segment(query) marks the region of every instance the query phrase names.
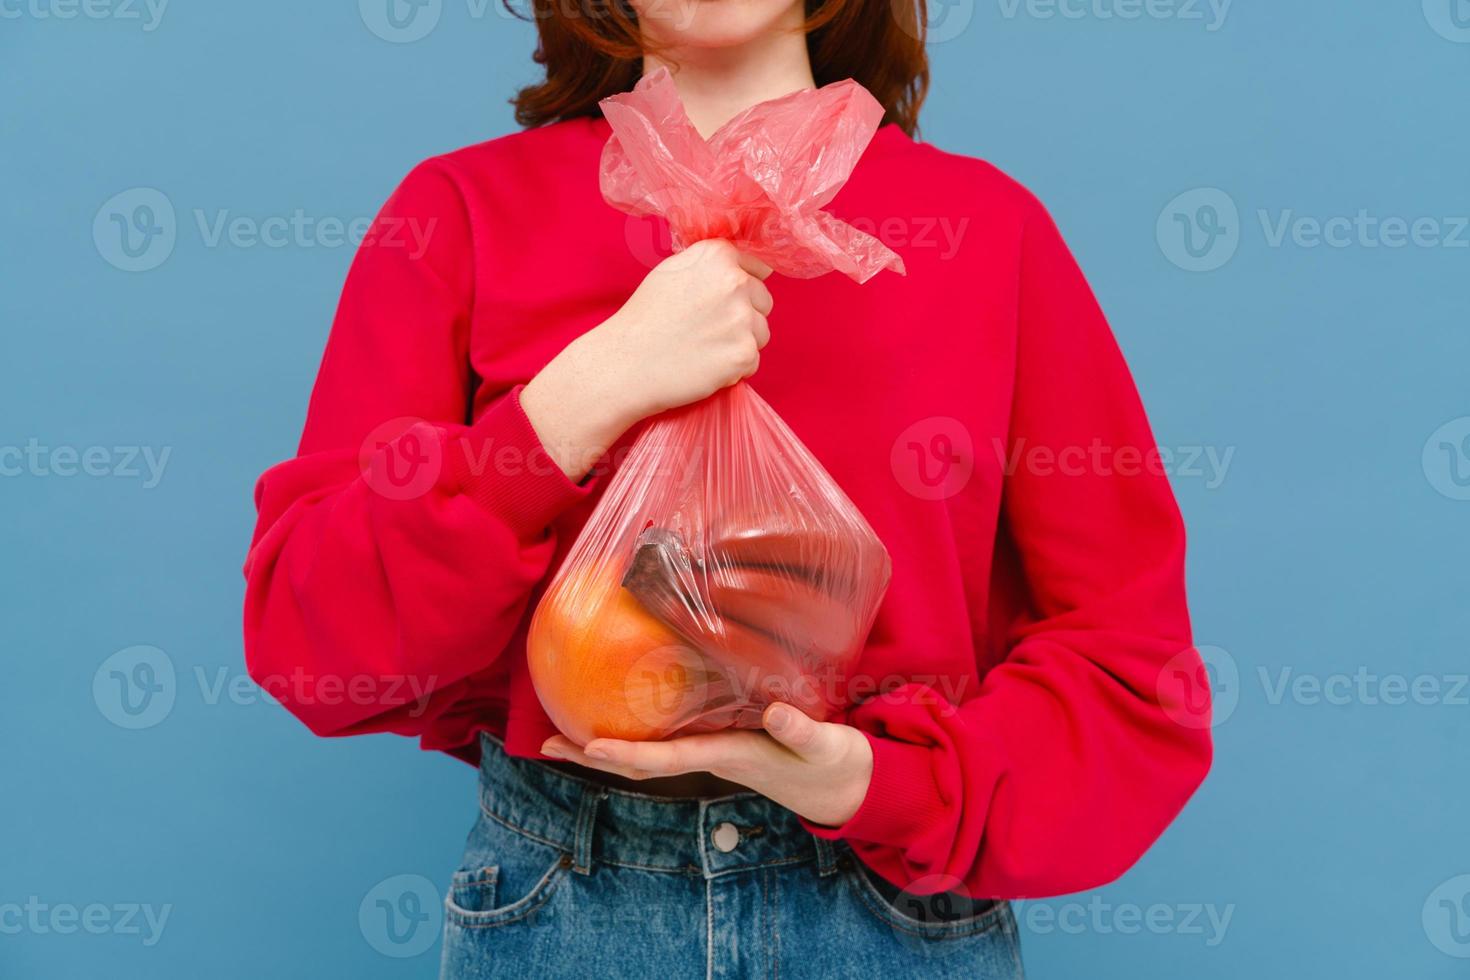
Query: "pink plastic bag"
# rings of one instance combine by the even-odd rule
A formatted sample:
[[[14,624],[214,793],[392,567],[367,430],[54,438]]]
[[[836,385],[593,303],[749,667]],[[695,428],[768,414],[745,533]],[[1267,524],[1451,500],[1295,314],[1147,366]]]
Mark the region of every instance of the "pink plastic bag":
[[[531,621],[527,657],[537,694],[557,728],[580,745],[598,736],[643,740],[734,727],[759,727],[762,709],[783,700],[820,719],[844,706],[847,675],[867,636],[891,575],[888,554],[859,511],[768,404],[744,383],[653,420],[636,442],[545,594]],[[689,122],[668,72],[662,70],[601,104],[614,132],[602,160],[602,188],[606,200],[629,213],[667,218],[676,250],[707,238],[725,238],[785,275],[807,278],[837,269],[862,283],[885,267],[903,271],[900,259],[878,240],[820,211],[846,181],[884,113],[863,88],[850,80],[763,103],[737,116],[705,142]]]

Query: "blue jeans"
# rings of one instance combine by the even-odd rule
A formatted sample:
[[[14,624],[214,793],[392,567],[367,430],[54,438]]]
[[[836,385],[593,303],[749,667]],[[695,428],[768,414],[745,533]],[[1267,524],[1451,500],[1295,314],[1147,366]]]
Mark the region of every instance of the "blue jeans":
[[[603,980],[658,977],[962,977],[968,980],[1007,980],[1023,976],[1015,920],[1007,903],[907,896],[866,870],[845,845],[818,840],[804,830],[791,812],[751,792],[716,798],[671,800],[601,787],[532,761],[507,757],[499,743],[487,736],[483,741],[479,818],[469,836],[462,865],[453,878],[447,901],[441,979],[587,977]]]

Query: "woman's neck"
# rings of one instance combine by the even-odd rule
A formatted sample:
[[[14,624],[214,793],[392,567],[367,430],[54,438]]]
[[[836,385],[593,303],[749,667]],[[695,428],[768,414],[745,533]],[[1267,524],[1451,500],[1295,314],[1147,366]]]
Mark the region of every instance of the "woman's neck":
[[[669,67],[690,120],[701,135],[708,137],[731,118],[752,105],[815,86],[805,35],[800,29],[801,4],[792,8],[797,18],[791,29],[772,30],[743,45],[717,48],[683,48],[668,50],[664,58],[651,54],[644,58],[644,73],[648,74],[662,67]]]

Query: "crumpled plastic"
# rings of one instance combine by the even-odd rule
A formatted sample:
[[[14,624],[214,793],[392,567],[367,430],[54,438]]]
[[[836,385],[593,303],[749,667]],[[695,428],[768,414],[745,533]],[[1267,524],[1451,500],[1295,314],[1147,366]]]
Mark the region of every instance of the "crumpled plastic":
[[[532,615],[527,646],[528,666],[540,701],[557,728],[580,745],[598,737],[649,740],[729,728],[760,728],[764,708],[785,701],[821,721],[849,704],[851,674],[892,574],[889,554],[854,504],[772,408],[745,382],[653,419],[634,443]],[[822,211],[849,176],[883,116],[881,105],[852,80],[762,103],[732,119],[706,142],[691,125],[666,70],[601,103],[614,132],[602,156],[601,177],[605,199],[631,214],[665,218],[676,250],[710,237],[725,238],[787,276],[808,278],[837,270],[863,283],[885,267],[902,272],[902,261],[880,241]]]
[[[790,278],[812,278],[835,270],[863,283],[886,267],[903,274],[902,259],[877,238],[822,211],[846,182],[884,115],[883,107],[858,83],[850,79],[755,105],[730,120],[706,141],[690,122],[668,70],[662,69],[642,79],[632,92],[604,99],[600,106],[614,133],[601,159],[601,187],[605,199],[616,208],[637,216],[653,215],[667,219],[676,252],[703,239],[723,238]]]

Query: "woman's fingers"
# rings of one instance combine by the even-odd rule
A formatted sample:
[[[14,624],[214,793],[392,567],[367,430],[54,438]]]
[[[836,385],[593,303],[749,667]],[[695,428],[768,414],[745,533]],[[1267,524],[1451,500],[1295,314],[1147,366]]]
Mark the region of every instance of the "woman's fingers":
[[[767,263],[751,255],[741,252],[739,256],[739,264],[746,272],[760,280],[766,279],[773,271]]]
[[[845,747],[843,726],[815,721],[802,712],[787,704],[777,703],[769,706],[763,716],[763,723],[767,732],[778,742],[807,761],[823,761],[837,757]]]
[[[763,316],[769,316],[773,308],[774,302],[773,297],[768,287],[758,279],[753,278],[748,281],[748,288],[751,305]]]
[[[712,772],[732,778],[734,774],[752,771],[763,739],[755,733],[742,731],[692,735],[660,742],[634,742],[612,739],[595,739],[582,748],[559,736],[549,739],[542,747],[543,754],[635,779],[699,772]]]
[[[757,350],[764,349],[769,342],[770,338],[770,330],[768,321],[763,317],[759,317],[752,329],[752,337],[755,341]]]
[[[541,753],[550,757],[560,759],[568,759],[572,754],[581,755],[580,747],[562,735],[556,735],[545,740],[541,748]]]
[[[763,715],[762,721],[767,732],[782,745],[804,757],[808,756],[821,738],[819,724],[803,713],[783,703],[769,705]]]
[[[547,740],[542,747],[543,754],[632,779],[679,775],[690,772],[709,772],[746,787],[819,824],[839,826],[855,815],[865,798],[872,774],[872,751],[865,735],[848,725],[814,721],[789,705],[778,704],[768,707],[762,719],[767,731],[726,731],[680,737],[662,742],[633,742],[611,739],[595,739],[582,749],[560,735]]]
[[[587,745],[586,752],[593,759],[627,767],[651,775],[678,775],[693,772],[712,772],[726,768],[742,759],[749,747],[739,733],[728,732],[709,735],[692,735],[660,742],[632,742],[598,738]]]
[[[631,779],[640,779],[656,774],[638,771],[631,766],[618,763],[605,758],[596,758],[589,756],[583,748],[557,735],[542,745],[542,753],[556,759],[572,762],[582,766],[622,776]]]

